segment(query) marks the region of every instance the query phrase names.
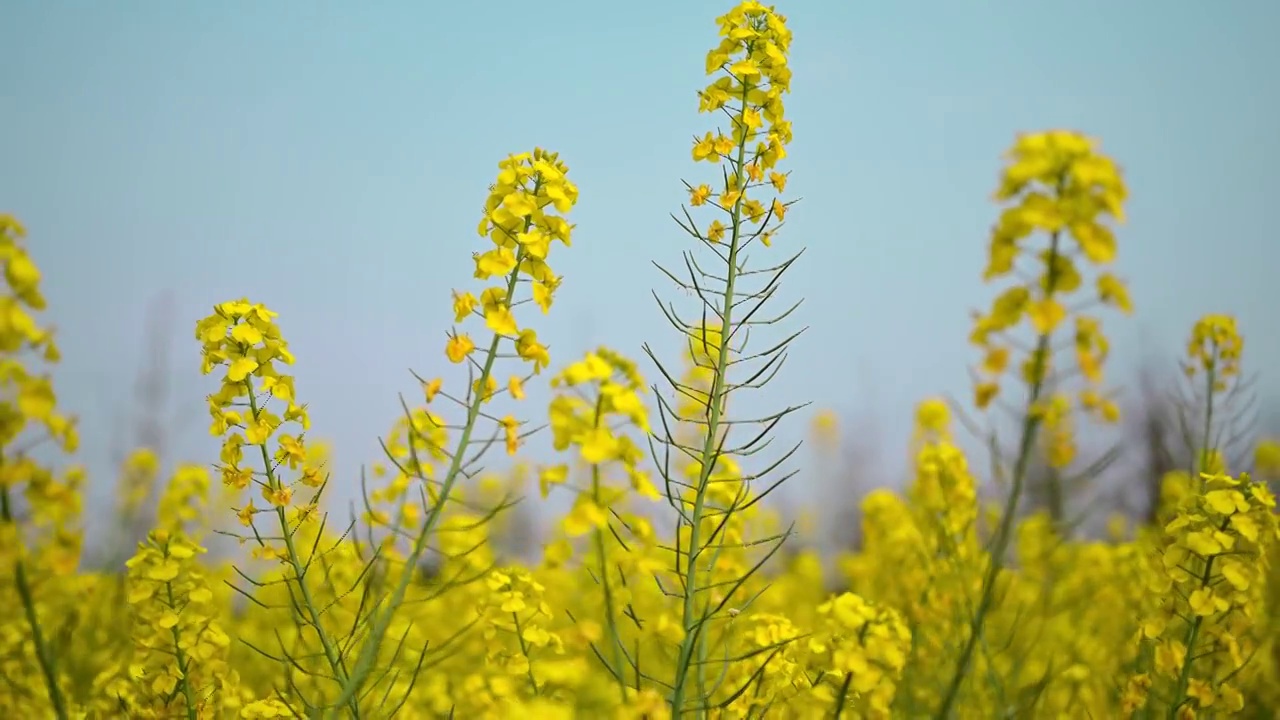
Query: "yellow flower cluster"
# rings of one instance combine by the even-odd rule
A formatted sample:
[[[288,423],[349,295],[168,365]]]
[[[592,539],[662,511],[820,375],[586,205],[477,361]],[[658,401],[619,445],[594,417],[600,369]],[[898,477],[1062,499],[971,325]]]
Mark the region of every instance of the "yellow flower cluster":
[[[919,712],[935,703],[936,687],[944,682],[947,668],[937,663],[967,635],[968,616],[987,560],[979,542],[977,488],[964,453],[952,443],[950,409],[940,398],[921,401],[916,410],[916,445],[915,474],[905,498],[889,490],[874,490],[863,502],[863,553],[845,558],[842,564],[853,590],[886,606],[902,608],[913,634],[899,691],[902,698]]]
[[[1133,710],[1146,702],[1165,703],[1172,711],[1240,712],[1245,702],[1236,680],[1262,639],[1256,631],[1256,613],[1266,581],[1269,550],[1280,538],[1275,498],[1266,486],[1242,474],[1239,478],[1207,473],[1201,476],[1204,488],[1187,496],[1174,518],[1165,526],[1161,551],[1147,587],[1156,603],[1142,629],[1142,637],[1154,644],[1152,668],[1132,678],[1125,698]],[[1142,693],[1154,685],[1162,691],[1149,699]]]
[[[280,469],[298,470],[307,457],[302,435],[311,426],[306,409],[296,401],[294,377],[281,372],[281,366],[293,364],[294,359],[274,320],[278,315],[259,304],[251,304],[247,299],[223,303],[215,307],[213,314],[196,324],[196,337],[202,343],[203,371],[207,375],[217,368],[225,368],[218,391],[208,396],[209,413],[212,417],[211,434],[223,437],[220,472],[223,484],[241,490],[255,486],[269,506],[281,512],[292,504],[295,484],[280,477]],[[242,525],[252,527],[257,510],[251,500],[238,511]],[[296,482],[311,487],[320,487],[324,478],[303,472],[298,475]],[[261,471],[246,464],[245,447],[255,449],[260,457],[250,457],[249,462],[261,464]],[[283,416],[271,411],[269,403],[273,399],[285,405]],[[296,434],[279,433],[286,422],[298,427]]]
[[[819,606],[818,613],[825,621],[823,634],[809,641],[810,650],[818,656],[818,666],[823,668],[831,679],[823,689],[836,688],[834,707],[839,711],[850,707],[855,708],[861,718],[889,718],[898,680],[905,665],[911,644],[911,634],[895,611],[885,608],[876,608],[854,594],[844,593]]]
[[[1186,428],[1193,433],[1198,446],[1194,448],[1196,464],[1191,472],[1223,473],[1227,471],[1225,456],[1218,444],[1231,441],[1231,437],[1223,435],[1234,421],[1239,408],[1232,409],[1236,391],[1240,389],[1240,365],[1245,341],[1237,330],[1235,317],[1211,314],[1202,317],[1193,326],[1182,365],[1191,390],[1182,401],[1184,416],[1189,409],[1199,414],[1197,426]],[[1191,484],[1191,478],[1184,475],[1170,479],[1171,491],[1177,491],[1179,482],[1184,488]],[[1197,376],[1203,376],[1200,387],[1196,387]],[[1265,445],[1259,447],[1265,454]]]
[[[792,37],[784,16],[757,2],[743,2],[718,20],[721,43],[706,56],[707,75],[722,74],[699,93],[699,113],[726,112],[731,118],[730,133],[708,132],[693,142],[692,160],[717,164],[726,160],[730,166],[721,186],[715,189],[708,185],[689,186],[690,204],[696,207],[711,203],[729,216],[729,225],[715,219],[706,230],[693,233],[705,242],[736,245],[745,223],[757,226],[747,232],[768,247],[776,229],[768,229],[769,222],[784,222],[788,205],[775,197],[768,205],[751,191],[768,186],[781,193],[785,188],[788,175],[776,171],[777,164],[786,157],[786,147],[792,140],[792,128],[784,113],[783,95],[790,92],[791,71],[787,61]]]
[[[120,476],[120,487],[116,490],[120,505],[118,511],[122,516],[131,517],[137,513],[153,491],[160,471],[160,460],[154,451],[148,448],[141,448],[134,451],[125,459]]]
[[[995,399],[1015,345],[1008,334],[1026,320],[1038,340],[1021,365],[1021,379],[1032,388],[1043,385],[1053,372],[1049,338],[1068,318],[1068,300],[1081,289],[1084,281],[1076,251],[1086,264],[1105,267],[1116,255],[1116,239],[1105,219],[1122,221],[1127,189],[1113,160],[1098,152],[1092,139],[1066,130],[1022,135],[1012,148],[995,197],[998,201],[1011,203],[992,230],[985,280],[991,281],[1014,274],[1019,260],[1029,256],[1036,265],[1033,281],[1013,285],[995,298],[989,311],[976,317],[970,340],[983,350],[984,358],[975,389],[976,404],[983,409]],[[1119,417],[1115,403],[1101,395],[1102,366],[1110,347],[1097,319],[1077,312],[1075,319],[1074,340],[1077,366],[1086,383],[1078,399],[1085,410],[1111,423]],[[1094,294],[1097,300],[1127,313],[1133,310],[1124,282],[1109,272],[1098,273]],[[1036,232],[1048,234],[1048,246],[1034,253],[1025,244]]]
[[[963,538],[976,530],[977,498],[975,482],[969,471],[967,458],[953,443],[950,430],[950,411],[942,399],[932,399],[921,403],[917,410],[917,435],[924,438],[916,459],[916,481],[912,490],[913,498],[921,508],[933,514],[941,528],[960,551],[964,550]]]
[[[1280,479],[1280,442],[1268,439],[1264,439],[1257,444],[1254,461],[1255,473],[1265,478],[1273,478]]]
[[[0,295],[0,445],[4,450],[4,462],[0,466],[0,486],[6,494],[24,484],[28,501],[42,518],[55,523],[60,516],[74,513],[74,508],[59,509],[59,504],[73,501],[77,477],[60,482],[25,452],[37,442],[51,442],[59,452],[72,453],[78,448],[79,438],[74,420],[58,411],[56,394],[50,376],[33,374],[27,367],[25,354],[34,351],[47,363],[56,363],[61,356],[50,330],[39,325],[33,313],[44,310],[47,304],[40,290],[41,273],[24,247],[25,229],[12,215],[0,214],[0,262],[3,266],[7,292]]]
[[[553,388],[564,388],[550,403],[549,415],[554,447],[558,452],[576,447],[580,459],[589,466],[598,467],[616,463],[626,475],[632,490],[647,498],[656,499],[660,497],[648,476],[640,467],[645,454],[621,429],[632,427],[647,433],[649,429],[648,413],[642,398],[644,390],[643,381],[634,363],[612,350],[601,348],[568,365],[550,381]],[[597,489],[591,494],[580,494],[571,517],[575,518],[573,535],[603,524],[605,510],[616,498],[593,496],[601,490]],[[540,474],[540,485],[544,498],[552,485],[563,483],[569,476],[569,465],[561,464],[544,468]]]
[[[51,330],[40,325],[33,313],[45,310],[46,302],[40,288],[42,274],[25,247],[26,230],[14,216],[0,212],[0,262],[3,266],[4,290],[0,295],[0,562],[4,587],[14,589],[16,596],[4,598],[8,607],[20,609],[25,629],[0,634],[0,672],[12,682],[13,693],[45,699],[59,715],[68,712],[50,643],[42,626],[42,609],[37,597],[39,587],[76,571],[83,539],[78,523],[82,501],[83,470],[73,467],[60,477],[31,453],[46,443],[58,454],[75,452],[80,442],[75,420],[60,412],[50,376],[31,372],[27,365],[29,352],[50,365],[61,358]],[[0,698],[0,710],[15,714],[15,703]],[[41,671],[33,676],[20,669],[37,666]],[[30,521],[26,529],[18,525],[21,518]]]
[[[512,312],[517,285],[522,281],[530,283],[533,302],[544,312],[548,312],[561,281],[547,263],[553,240],[570,246],[572,226],[564,216],[577,203],[578,189],[567,177],[568,168],[555,153],[536,148],[533,153],[514,155],[502,161],[497,181],[490,189],[478,233],[492,241],[494,249],[474,255],[476,279],[484,280],[499,276],[504,282],[487,287],[478,299],[471,293],[454,291],[455,320],[460,323],[473,314],[481,316],[494,337],[495,349],[501,337],[514,341],[517,354],[538,372],[550,362],[546,347],[540,343],[535,330],[519,327]],[[449,339],[445,353],[453,363],[462,363],[476,348],[469,334],[455,332]],[[487,387],[481,394],[492,393]]]
[[[1211,392],[1225,392],[1231,380],[1240,374],[1239,364],[1243,349],[1243,340],[1237,330],[1235,318],[1227,315],[1211,314],[1203,317],[1194,325],[1188,345],[1188,361],[1183,365],[1187,376],[1192,377],[1199,373],[1206,373]]]
[[[169,717],[193,709],[199,712],[206,707],[226,707],[228,698],[220,697],[225,693],[238,691],[235,673],[224,664],[231,638],[221,629],[214,597],[197,558],[206,551],[183,534],[156,528],[129,563],[127,599],[134,611],[135,660],[129,663],[126,676],[106,689],[108,693],[130,717]]]
[[[546,690],[545,679],[540,681],[533,668],[534,656],[540,654],[564,655],[563,641],[556,633],[548,632],[547,627],[554,619],[552,611],[542,598],[545,588],[527,572],[516,569],[494,571],[487,576],[486,583],[490,592],[485,608],[481,611],[485,617],[484,636],[487,642],[486,665],[516,678],[527,679],[531,692],[535,696]]]

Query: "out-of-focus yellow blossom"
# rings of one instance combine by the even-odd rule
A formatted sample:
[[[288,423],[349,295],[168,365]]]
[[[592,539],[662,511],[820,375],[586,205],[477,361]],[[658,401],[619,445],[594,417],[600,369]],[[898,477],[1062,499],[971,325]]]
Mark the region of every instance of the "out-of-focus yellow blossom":
[[[1159,705],[1158,711],[1206,711],[1219,706],[1236,713],[1244,706],[1238,684],[1249,660],[1267,639],[1256,622],[1264,605],[1270,552],[1280,538],[1275,498],[1267,487],[1244,474],[1236,478],[1220,473],[1201,473],[1198,487],[1186,495],[1165,527],[1156,548],[1146,586],[1151,603],[1140,633],[1144,643],[1151,645],[1153,661],[1149,678],[1141,683],[1154,683],[1150,697],[1140,698],[1137,692],[1131,693],[1131,706]]]
[[[1016,343],[1009,336],[1024,320],[1037,338],[1049,338],[1068,318],[1069,303],[1082,287],[1080,262],[1101,267],[1114,260],[1116,241],[1106,219],[1122,221],[1127,189],[1114,162],[1097,151],[1095,141],[1067,130],[1022,135],[1013,146],[995,198],[1009,204],[992,231],[985,279],[989,281],[1012,275],[1022,259],[1040,266],[1027,282],[1020,281],[1000,294],[987,312],[977,316],[970,340],[982,349],[985,357],[974,389],[977,407],[986,408],[1000,394],[1000,381]],[[1081,406],[1096,417],[1112,423],[1119,418],[1116,404],[1097,392],[1109,346],[1098,319],[1076,313],[1074,338],[1077,366],[1087,385],[1081,392]],[[1023,380],[1032,387],[1045,382],[1053,372],[1050,343],[1041,340],[1028,351],[1022,365]],[[1104,305],[1113,305],[1128,313],[1132,305],[1122,282],[1109,272],[1098,275],[1096,298]],[[1035,233],[1048,235],[1047,247],[1037,250],[1026,245]]]
[[[1183,365],[1189,378],[1202,373],[1208,375],[1213,392],[1224,392],[1230,382],[1240,374],[1240,361],[1243,349],[1243,339],[1239,333],[1234,316],[1210,314],[1203,317],[1194,325],[1188,347],[1189,362]]]

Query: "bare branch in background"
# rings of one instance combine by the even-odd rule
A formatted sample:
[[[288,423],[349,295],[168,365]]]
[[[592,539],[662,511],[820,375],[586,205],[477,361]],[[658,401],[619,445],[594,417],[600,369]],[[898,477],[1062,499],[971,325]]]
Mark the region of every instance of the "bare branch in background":
[[[159,468],[166,467],[174,438],[185,427],[184,418],[173,406],[172,351],[176,326],[173,293],[166,291],[155,297],[148,305],[143,326],[142,348],[128,405],[117,413],[118,421],[113,424],[110,452],[113,467],[119,471],[134,450],[145,449],[152,451],[159,460]],[[134,545],[145,537],[154,513],[155,493],[152,486],[133,511],[112,507],[113,516],[108,537],[95,561],[113,567],[131,552]],[[114,498],[124,489],[117,487]]]
[[[885,482],[883,461],[884,437],[882,424],[877,421],[877,408],[882,407],[876,392],[878,384],[867,364],[859,363],[855,369],[859,400],[857,412],[842,415],[835,440],[837,452],[826,458],[820,458],[813,475],[818,486],[816,495],[824,500],[817,506],[824,515],[818,519],[822,525],[822,543],[825,555],[859,549],[862,543],[862,502],[868,492],[878,487],[897,486],[902,483]],[[900,449],[905,455],[907,448],[904,444]]]
[[[1162,386],[1167,387],[1153,363],[1147,362],[1138,374],[1139,403],[1135,411],[1132,431],[1135,439],[1134,448],[1141,454],[1143,463],[1135,486],[1139,488],[1138,517],[1148,523],[1155,523],[1159,502],[1161,480],[1167,473],[1186,466],[1187,458],[1179,457],[1178,449],[1182,444],[1172,444],[1171,439],[1178,433],[1177,406],[1168,393],[1160,390]]]
[[[1174,368],[1162,368],[1163,364],[1147,359],[1139,368],[1135,385],[1138,391],[1136,403],[1126,409],[1128,446],[1131,471],[1122,478],[1122,486],[1115,489],[1119,505],[1134,519],[1146,523],[1156,522],[1163,479],[1169,472],[1189,470],[1193,465],[1199,441],[1190,435],[1190,424],[1201,410],[1203,399]],[[1222,452],[1228,468],[1239,471],[1250,469],[1256,442],[1280,427],[1275,401],[1263,402],[1254,391],[1255,384],[1251,377],[1245,377],[1219,400],[1215,413],[1218,417],[1212,432],[1212,446]]]

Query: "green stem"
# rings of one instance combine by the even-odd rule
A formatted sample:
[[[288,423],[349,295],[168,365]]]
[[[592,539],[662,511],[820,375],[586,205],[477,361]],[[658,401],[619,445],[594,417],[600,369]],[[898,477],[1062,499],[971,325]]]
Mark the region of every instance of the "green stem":
[[[721,319],[715,370],[708,398],[709,406],[707,425],[701,455],[701,465],[690,524],[689,544],[686,550],[682,620],[685,635],[680,647],[671,698],[672,715],[678,719],[683,711],[688,670],[695,654],[702,656],[704,641],[701,634],[705,618],[695,611],[698,579],[697,561],[701,551],[701,523],[705,506],[707,485],[716,460],[716,451],[725,399],[725,385],[735,286],[738,275],[737,258],[741,236],[742,196],[738,197],[731,212],[731,236],[727,263],[726,284],[720,313]],[[743,173],[748,133],[744,132],[737,148],[734,170],[735,188],[745,188]],[[742,96],[743,109],[747,108],[747,97],[752,85],[744,82]],[[703,676],[705,662],[699,662],[699,683]]]
[[[1046,478],[1048,486],[1048,502],[1050,517],[1054,530],[1061,530],[1066,512],[1066,501],[1062,484],[1062,478],[1057,468],[1049,467],[1046,472]]]
[[[534,696],[539,695],[539,687],[534,674],[532,666],[533,662],[526,642],[524,638],[518,613],[512,612],[517,639],[522,653],[527,663],[527,675],[529,679]]]
[[[852,673],[846,673],[843,680],[840,690],[835,700],[832,716],[833,720],[840,720],[844,711],[848,693],[852,679]]]
[[[198,715],[196,702],[189,672],[190,668],[189,658],[182,649],[179,627],[177,623],[170,629],[174,645],[175,655],[182,678],[181,679],[188,720],[196,720]],[[178,613],[171,582],[165,582],[168,604],[171,610]]]
[[[612,666],[611,671],[618,683],[622,702],[627,703],[627,688],[625,679],[621,637],[617,627],[612,586],[609,576],[609,565],[607,561],[606,544],[603,529],[596,528],[593,534],[605,604],[605,624],[609,634]],[[600,465],[592,464],[592,500],[597,506],[601,506],[601,480]],[[594,417],[594,427],[599,428],[602,418],[603,395],[599,395],[597,399]]]
[[[1168,713],[1169,720],[1176,719],[1178,709],[1186,699],[1186,693],[1194,658],[1194,648],[1205,617],[1197,614],[1188,629],[1184,642],[1186,653],[1179,675],[1176,688]],[[1206,376],[1206,405],[1204,426],[1202,432],[1202,442],[1199,454],[1199,471],[1204,472],[1204,460],[1207,456],[1212,425],[1214,388],[1216,377],[1214,363],[1210,363]],[[1205,567],[1200,579],[1202,588],[1208,585],[1212,576],[1213,563],[1216,556],[1206,558]],[[1219,530],[1225,530],[1229,522],[1224,520]],[[1197,478],[1193,477],[1190,482],[1197,484]],[[1212,357],[1216,357],[1216,348]]]
[[[958,697],[983,630],[986,618],[994,602],[995,586],[1013,535],[1013,526],[1042,415],[1037,406],[1044,388],[1047,371],[1046,365],[1050,347],[1051,333],[1041,333],[1038,338],[1035,351],[1036,375],[1028,396],[1028,411],[1024,420],[1012,481],[1012,486],[1004,508],[990,556],[990,561],[970,629],[937,715],[938,720],[948,720]],[[1059,251],[1060,232],[1053,232],[1046,265],[1045,295],[1050,299],[1057,285],[1056,259]]]
[[[285,509],[277,506],[275,510],[285,545],[289,563],[311,625],[315,630],[327,661],[340,684],[345,684],[348,678],[345,663],[334,642],[323,626],[320,610],[305,579],[305,568],[297,550]],[[275,472],[265,441],[258,445],[269,487],[273,490],[278,490],[281,484]],[[245,382],[251,412],[256,422],[260,411],[251,380],[246,377]],[[340,704],[347,704],[354,718],[361,717],[359,706],[354,697],[345,697]]]
[[[487,397],[484,393],[498,355],[498,348],[503,336],[494,333],[477,381],[480,392],[475,392],[467,408],[467,414],[443,481],[438,499],[427,515],[404,564],[404,568],[387,604],[374,612],[369,634],[363,643],[352,675],[343,688],[343,701],[356,693],[371,669],[373,661],[390,624],[393,615],[403,602],[414,575],[417,564],[426,549],[428,541],[443,512],[444,508],[461,473],[463,457],[471,442],[471,437],[482,406]],[[520,266],[525,254],[521,245],[516,251],[516,264],[509,274],[505,304],[510,308],[519,277]],[[526,232],[533,223],[527,219],[525,225]]]
[[[46,686],[55,715],[60,720],[65,720],[69,717],[66,702],[57,681],[57,673],[54,660],[43,634],[37,614],[33,595],[23,559],[24,550],[19,529],[15,528],[14,567],[15,582],[21,601],[26,619],[32,633],[33,646]],[[14,523],[8,486],[4,487],[0,493],[0,519],[6,526]],[[4,457],[0,454],[0,465]]]
[[[1184,641],[1186,652],[1183,663],[1180,669],[1176,688],[1167,715],[1168,720],[1175,720],[1177,716],[1177,711],[1186,699],[1186,693],[1194,660],[1194,648],[1205,617],[1198,614],[1190,625]],[[1207,586],[1211,577],[1214,556],[1210,556],[1206,561],[1205,568],[1201,578],[1201,586]],[[1226,523],[1221,526],[1225,529]]]
[[[1197,469],[1201,472],[1205,472],[1205,461],[1210,450],[1210,441],[1214,411],[1214,388],[1216,381],[1216,362],[1211,362],[1206,373],[1206,403],[1204,425],[1202,431],[1202,441],[1198,454],[1197,466],[1192,469]],[[1198,478],[1194,474],[1190,479],[1193,485]],[[1215,342],[1212,357],[1216,356],[1217,350]]]

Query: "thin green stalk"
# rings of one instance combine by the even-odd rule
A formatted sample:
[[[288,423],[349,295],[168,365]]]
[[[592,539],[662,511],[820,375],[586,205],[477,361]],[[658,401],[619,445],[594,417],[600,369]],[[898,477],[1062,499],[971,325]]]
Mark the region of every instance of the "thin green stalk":
[[[1059,530],[1062,526],[1062,522],[1065,515],[1065,499],[1061,475],[1056,468],[1047,468],[1048,500],[1050,519],[1055,530]]]
[[[983,630],[986,618],[994,602],[995,584],[1004,566],[1004,559],[1012,539],[1014,521],[1023,490],[1035,440],[1041,423],[1041,414],[1036,408],[1044,388],[1047,371],[1045,367],[1050,349],[1050,333],[1041,333],[1038,338],[1035,351],[1038,367],[1035,381],[1031,385],[1027,405],[1028,409],[1022,428],[1018,454],[1013,471],[1012,486],[1004,508],[990,555],[990,561],[970,628],[937,716],[941,720],[948,720],[958,697]],[[1052,297],[1057,285],[1056,257],[1059,251],[1060,232],[1053,232],[1047,262],[1046,297]]]
[[[19,531],[15,530],[16,540],[14,568],[15,582],[23,608],[25,617],[31,630],[34,650],[43,676],[55,716],[60,720],[67,720],[69,716],[65,700],[57,681],[57,673],[54,659],[43,634],[36,611],[34,599],[22,557],[24,551]],[[0,519],[6,525],[14,523],[9,492],[6,486],[0,492]],[[0,454],[0,466],[5,461]]]
[[[609,567],[606,555],[606,545],[603,529],[597,528],[592,532],[599,563],[599,569],[605,604],[605,624],[609,634],[611,655],[611,672],[618,682],[622,703],[627,701],[627,688],[624,676],[624,665],[622,652],[621,637],[617,627],[612,587],[609,577]],[[592,464],[592,497],[598,507],[601,503],[601,481],[599,465]],[[594,419],[594,427],[599,428],[602,418],[603,394],[597,397]]]
[[[701,457],[701,466],[690,524],[690,536],[685,563],[683,610],[682,616],[685,636],[681,644],[671,697],[672,712],[678,718],[683,711],[688,670],[695,653],[703,660],[704,640],[701,635],[705,617],[695,618],[695,604],[697,592],[697,560],[700,553],[701,525],[709,479],[713,470],[723,411],[729,340],[731,334],[735,284],[738,276],[737,258],[741,236],[741,196],[731,211],[731,236],[727,264],[726,282],[720,314],[721,319],[716,366],[708,399],[710,405]],[[743,138],[738,144],[735,163],[735,187],[744,187],[743,170],[745,161],[747,134],[743,132]],[[750,85],[744,83],[742,101],[745,109]],[[706,663],[700,661],[698,670],[700,686]]]
[[[1184,642],[1186,653],[1178,678],[1177,685],[1167,715],[1168,720],[1175,720],[1177,716],[1177,711],[1186,699],[1186,694],[1194,659],[1194,647],[1203,624],[1204,616],[1197,614],[1188,629]],[[1201,577],[1201,587],[1208,586],[1211,577],[1214,555],[1206,559],[1205,568]],[[1221,529],[1225,529],[1228,523],[1224,522]]]
[[[305,580],[305,569],[296,547],[284,507],[276,507],[276,513],[285,545],[289,563],[294,575],[310,623],[314,628],[329,666],[340,684],[346,684],[348,674],[343,659],[335,643],[323,626],[320,611]],[[275,490],[281,487],[265,443],[258,444],[269,487]],[[251,412],[256,421],[260,411],[250,378],[245,378],[245,382]],[[347,704],[354,718],[361,718],[358,702],[352,697],[345,697],[340,704]]]
[[[494,333],[477,382],[481,392],[474,392],[462,427],[440,490],[439,499],[427,514],[404,565],[404,569],[387,603],[375,611],[370,631],[362,646],[351,677],[345,682],[340,704],[355,695],[368,674],[393,615],[403,602],[418,562],[437,523],[442,515],[448,499],[461,473],[463,458],[468,447],[483,403],[486,399],[484,392],[498,355],[498,349],[502,336]],[[519,277],[520,265],[525,255],[523,245],[516,252],[516,264],[508,276],[506,304],[510,307]],[[526,220],[525,231],[532,225],[532,220]]]
[[[848,693],[852,679],[852,673],[846,673],[844,677],[842,685],[834,703],[832,715],[833,720],[840,720],[844,711]]]
[[[176,624],[170,629],[174,645],[176,659],[182,676],[180,680],[182,686],[188,720],[197,720],[198,714],[194,691],[191,685],[189,671],[189,660],[182,648],[178,625]],[[177,613],[177,609],[171,582],[166,582],[165,585],[169,607]]]
[[[1198,463],[1198,467],[1193,467],[1193,470],[1205,471],[1205,460],[1210,449],[1210,441],[1214,411],[1214,389],[1216,381],[1216,362],[1212,362],[1207,370],[1206,375],[1206,404],[1204,425],[1202,431],[1202,442],[1197,454],[1198,460],[1192,460]],[[1191,482],[1195,483],[1197,477],[1193,471]],[[1216,356],[1217,350],[1215,342],[1212,358]]]
[[[627,687],[624,677],[624,665],[621,646],[621,638],[617,628],[615,607],[611,583],[608,577],[609,569],[605,554],[605,541],[603,531],[597,528],[594,533],[594,542],[599,560],[599,568],[605,604],[605,623],[609,634],[611,657],[611,673],[617,679],[622,700],[627,701]],[[599,485],[598,469],[593,467],[593,487],[597,498]]]
[[[518,613],[512,612],[513,619],[517,637],[522,654],[525,657],[527,665],[527,675],[529,679],[534,696],[539,694],[539,687],[534,674],[532,665],[533,663],[526,641],[523,637],[523,633]]]
[[[1204,616],[1197,614],[1189,626],[1184,641],[1186,655],[1179,673],[1176,689],[1169,707],[1167,717],[1171,720],[1176,718],[1178,709],[1185,700],[1194,658],[1194,648],[1203,623]],[[1209,451],[1209,447],[1214,407],[1213,401],[1216,378],[1214,363],[1210,363],[1206,373],[1206,402],[1204,426],[1202,432],[1202,442],[1199,454],[1199,470],[1204,472],[1204,459]],[[1212,576],[1212,569],[1215,556],[1206,557],[1205,567],[1201,577],[1201,587],[1207,586]],[[1228,521],[1224,521],[1219,529],[1226,530]],[[1198,479],[1193,475],[1191,480],[1193,484],[1197,484]],[[1212,356],[1216,358],[1216,347]]]

